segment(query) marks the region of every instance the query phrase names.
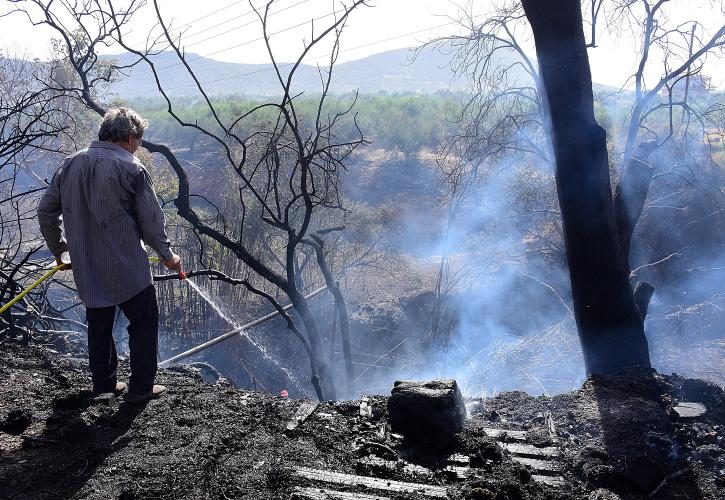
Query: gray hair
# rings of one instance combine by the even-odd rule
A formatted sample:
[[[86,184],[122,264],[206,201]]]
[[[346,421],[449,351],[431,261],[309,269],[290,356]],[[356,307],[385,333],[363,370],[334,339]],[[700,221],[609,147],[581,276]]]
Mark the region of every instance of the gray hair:
[[[99,140],[115,142],[128,141],[131,136],[140,140],[148,126],[148,121],[142,118],[132,109],[125,107],[111,108],[104,115],[98,134]]]

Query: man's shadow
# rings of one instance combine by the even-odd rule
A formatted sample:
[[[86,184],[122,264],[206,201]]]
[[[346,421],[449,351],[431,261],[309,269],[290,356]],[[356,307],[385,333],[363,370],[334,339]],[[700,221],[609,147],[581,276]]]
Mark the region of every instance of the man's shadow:
[[[594,474],[595,485],[613,490],[625,498],[640,496],[656,498],[702,498],[702,493],[695,474],[689,468],[676,438],[673,423],[668,413],[666,389],[653,370],[634,370],[606,378],[594,377],[588,382],[592,385],[599,413],[605,456],[599,456],[583,457],[594,462],[600,461],[613,466],[613,470],[603,467],[604,474]]]
[[[115,401],[92,397],[90,391],[82,391],[54,400],[52,414],[47,418],[45,428],[40,436],[25,437],[22,447],[13,451],[0,453],[0,498],[17,499],[40,499],[71,498],[83,487],[98,467],[110,456],[127,445],[131,439],[123,436],[128,432],[136,418],[144,411],[146,404],[130,404],[122,401],[115,412],[104,406],[117,405]],[[93,407],[97,408],[92,424],[84,413]]]

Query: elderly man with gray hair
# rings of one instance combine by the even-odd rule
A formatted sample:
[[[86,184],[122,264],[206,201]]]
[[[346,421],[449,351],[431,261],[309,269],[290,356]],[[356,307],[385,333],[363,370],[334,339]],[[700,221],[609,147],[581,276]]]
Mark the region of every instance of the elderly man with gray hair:
[[[160,395],[167,389],[160,385],[154,385],[157,363],[158,307],[147,253],[143,243],[152,248],[168,268],[178,272],[181,279],[185,277],[178,255],[173,253],[164,227],[165,219],[147,171],[134,155],[149,124],[130,108],[121,107],[107,110],[100,127],[98,137],[89,147],[66,158],[54,176],[38,207],[38,217],[42,234],[59,264],[64,251],[69,251],[75,281],[79,295],[85,304],[88,324],[88,353],[94,393],[113,392],[120,395],[128,386],[117,380],[117,354],[112,334],[116,306],[120,307],[129,321],[128,327],[131,371],[126,400],[130,402],[142,402]]]

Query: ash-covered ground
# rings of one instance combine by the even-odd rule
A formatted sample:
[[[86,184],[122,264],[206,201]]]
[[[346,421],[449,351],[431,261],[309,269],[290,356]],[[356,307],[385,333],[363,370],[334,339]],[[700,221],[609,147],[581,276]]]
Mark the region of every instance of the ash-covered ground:
[[[188,368],[160,370],[158,380],[171,389],[165,397],[137,407],[112,397],[90,398],[85,361],[42,348],[5,343],[0,351],[0,499],[90,498],[97,499],[197,498],[304,499],[506,499],[725,498],[725,395],[722,388],[706,382],[645,372],[632,373],[608,380],[588,379],[582,389],[553,397],[532,397],[520,392],[503,393],[489,399],[469,401],[471,417],[451,445],[441,449],[439,436],[431,436],[428,443],[412,443],[392,432],[387,420],[387,398],[378,396],[336,403],[289,400],[263,393],[238,390],[224,383],[205,384],[196,370]]]

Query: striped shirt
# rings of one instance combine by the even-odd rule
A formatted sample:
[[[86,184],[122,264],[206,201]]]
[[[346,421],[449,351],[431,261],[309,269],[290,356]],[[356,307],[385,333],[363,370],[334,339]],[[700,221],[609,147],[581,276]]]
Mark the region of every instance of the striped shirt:
[[[154,249],[162,260],[170,260],[173,255],[164,227],[165,219],[147,171],[135,156],[118,145],[103,141],[93,141],[89,147],[65,159],[40,201],[37,212],[41,231],[51,252],[58,258],[67,249],[71,258],[73,275],[79,295],[87,307],[96,308],[117,305],[131,298],[152,283],[149,259],[143,243]]]

